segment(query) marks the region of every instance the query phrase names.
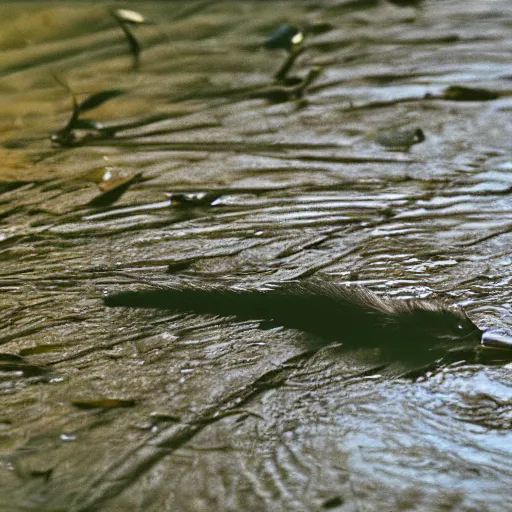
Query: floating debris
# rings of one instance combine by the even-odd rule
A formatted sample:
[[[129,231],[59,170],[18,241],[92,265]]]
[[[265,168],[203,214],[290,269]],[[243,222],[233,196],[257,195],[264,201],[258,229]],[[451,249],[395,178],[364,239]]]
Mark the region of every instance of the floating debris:
[[[80,181],[92,182],[100,186],[101,183],[109,181],[113,179],[117,179],[121,178],[118,171],[113,167],[107,165],[105,166],[99,166],[78,175],[76,179]],[[105,156],[104,160],[108,160]]]
[[[102,182],[98,186],[103,192],[98,196],[89,202],[87,206],[94,207],[104,207],[109,206],[118,200],[128,189],[132,184],[138,181],[142,177],[142,173],[137,173],[137,174],[127,178],[119,179],[114,179]]]
[[[322,68],[314,67],[309,72],[305,79],[298,84],[293,86],[277,85],[267,86],[256,90],[250,93],[249,98],[263,98],[268,100],[273,103],[279,103],[302,98],[306,90],[312,82],[316,80],[322,73]]]
[[[132,66],[135,71],[139,68],[141,47],[134,35],[127,25],[137,25],[146,23],[145,18],[139,13],[135,11],[124,9],[115,9],[110,11],[112,16],[116,20],[126,37],[129,47],[130,52],[132,56],[133,62]]]
[[[375,140],[382,146],[395,149],[409,149],[412,145],[420,143],[425,140],[425,134],[421,128],[413,128],[404,130],[388,131],[382,132],[378,134]]]
[[[59,438],[61,441],[70,442],[76,441],[77,437],[76,435],[69,433],[65,433],[65,432],[60,434]]]
[[[131,407],[135,407],[135,400],[131,399],[125,400],[119,399],[102,398],[98,399],[91,399],[77,400],[71,401],[72,405],[80,409],[86,410],[102,408],[105,409],[109,409]]]
[[[146,22],[145,18],[139,13],[135,11],[126,9],[112,9],[111,13],[119,22],[131,24],[145,24]]]
[[[298,28],[287,24],[282,26],[263,43],[263,46],[267,49],[271,50],[278,49],[283,49],[287,51],[288,55],[285,61],[274,75],[276,80],[280,82],[285,82],[286,85],[296,85],[285,80],[288,73],[297,59],[303,52],[305,49],[302,44],[305,37],[304,32]]]
[[[213,203],[223,194],[218,192],[198,192],[194,193],[170,193],[166,194],[170,201],[171,206],[182,208],[188,208],[209,206],[213,206]]]
[[[455,85],[446,88],[443,94],[443,99],[454,101],[487,101],[494,100],[500,97],[500,93],[482,88],[473,88]]]
[[[101,123],[91,120],[83,120],[79,118],[81,113],[91,110],[100,106],[107,101],[120,96],[126,92],[124,89],[117,89],[105,90],[87,97],[84,101],[78,103],[75,94],[71,89],[67,83],[56,76],[54,76],[58,83],[67,89],[71,96],[72,100],[72,114],[66,126],[52,135],[51,140],[53,144],[65,147],[73,147],[91,138],[95,138],[107,136],[112,136],[114,133],[112,129],[106,127]]]
[[[264,41],[263,46],[267,49],[283,49],[289,52],[295,51],[304,41],[304,34],[302,30],[296,27],[286,24],[277,29],[277,31]]]

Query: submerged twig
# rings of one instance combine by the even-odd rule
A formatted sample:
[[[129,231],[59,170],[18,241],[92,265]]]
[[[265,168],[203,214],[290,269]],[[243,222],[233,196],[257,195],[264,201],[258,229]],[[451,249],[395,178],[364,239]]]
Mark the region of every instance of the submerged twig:
[[[128,27],[128,25],[132,25],[145,24],[146,22],[145,18],[138,12],[125,9],[114,9],[110,11],[113,17],[119,25],[126,37],[129,47],[130,52],[132,56],[133,62],[132,66],[134,70],[139,69],[141,48],[140,44],[132,32]]]
[[[321,75],[322,69],[318,67],[313,67],[309,72],[305,79],[298,84],[293,86],[277,85],[264,87],[251,93],[248,97],[252,98],[263,98],[275,103],[279,103],[302,98],[309,85]]]
[[[106,90],[93,94],[78,104],[76,95],[67,82],[54,74],[54,79],[68,91],[72,100],[72,111],[71,116],[66,125],[51,136],[51,141],[58,146],[72,147],[86,139],[97,136],[113,135],[113,130],[104,126],[100,123],[90,120],[80,119],[81,113],[97,108],[110,99],[117,97],[125,93],[124,89],[114,89]],[[83,132],[81,135],[79,131]]]

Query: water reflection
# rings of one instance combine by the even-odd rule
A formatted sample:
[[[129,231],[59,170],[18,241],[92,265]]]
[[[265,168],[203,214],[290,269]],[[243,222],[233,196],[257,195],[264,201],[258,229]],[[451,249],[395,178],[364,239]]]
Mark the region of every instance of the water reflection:
[[[138,70],[134,71],[120,30],[104,5],[7,4],[0,8],[6,24],[0,35],[1,58],[0,137],[4,167],[0,171],[0,342],[2,349],[0,503],[7,510],[82,510],[142,507],[146,510],[314,510],[331,506],[377,510],[510,510],[510,363],[483,349],[476,361],[463,355],[413,380],[396,378],[401,368],[381,364],[356,350],[341,357],[332,346],[309,355],[296,331],[259,328],[259,323],[159,311],[112,311],[102,307],[103,294],[150,282],[162,285],[181,278],[248,287],[324,273],[336,281],[358,283],[399,298],[449,294],[450,302],[462,304],[480,327],[510,330],[510,73],[509,2],[423,2],[418,10],[371,1],[269,3],[244,0],[237,3],[196,0],[187,3],[137,2],[129,6],[154,23],[135,27],[141,50]],[[293,75],[303,77],[316,65],[324,71],[300,98],[276,104],[250,99],[255,92],[272,87],[284,55],[262,49],[261,42],[284,22],[305,27],[307,36],[293,64]],[[113,89],[130,91],[79,116],[110,129],[76,147],[51,148],[49,137],[70,120],[69,99],[51,75],[64,76],[80,99]],[[126,176],[144,175],[110,203],[94,208],[98,185],[82,177],[105,164],[105,157]],[[407,152],[391,152],[375,143],[375,134],[397,132],[418,126],[427,136]],[[217,202],[172,208],[166,194],[193,194],[221,192]],[[444,97],[450,86],[484,89],[500,96],[487,102]],[[78,410],[71,404],[81,401],[119,400],[137,404],[129,408]],[[154,413],[174,419],[153,424]]]

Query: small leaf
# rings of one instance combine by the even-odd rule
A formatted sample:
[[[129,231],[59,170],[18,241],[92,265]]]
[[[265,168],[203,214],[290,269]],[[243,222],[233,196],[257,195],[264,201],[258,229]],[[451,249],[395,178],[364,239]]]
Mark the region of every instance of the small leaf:
[[[121,182],[114,183],[114,186],[109,188],[104,192],[89,202],[88,205],[92,207],[103,207],[108,206],[112,204],[120,198],[128,189],[134,182],[138,181],[142,174],[143,173],[138,173],[138,174],[126,179],[119,181]]]
[[[101,192],[105,193],[113,190],[125,184],[133,178],[120,178],[118,179],[112,179],[98,183],[98,188],[99,188]]]
[[[268,49],[284,49],[290,52],[294,47],[298,47],[304,40],[304,34],[299,28],[286,24],[283,25],[263,43],[263,46]]]
[[[182,208],[193,207],[210,206],[223,194],[216,192],[198,192],[194,193],[170,193],[166,195],[170,199],[172,207],[173,206]]]
[[[91,182],[98,184],[112,180],[114,173],[113,168],[108,166],[100,166],[102,167],[97,167],[84,173],[79,175],[77,178],[79,180]]]
[[[124,9],[114,9],[110,12],[118,21],[123,23],[138,24],[142,24],[146,23],[144,16],[137,12],[132,10]]]

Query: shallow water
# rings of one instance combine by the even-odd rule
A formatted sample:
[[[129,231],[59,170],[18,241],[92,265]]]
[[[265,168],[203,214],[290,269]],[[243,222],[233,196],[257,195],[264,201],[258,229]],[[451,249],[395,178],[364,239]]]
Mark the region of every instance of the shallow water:
[[[3,2],[0,11],[7,26],[0,35],[0,152],[3,164],[0,170],[0,394],[0,509],[5,510],[323,510],[510,511],[512,378],[510,363],[485,358],[450,362],[414,379],[396,378],[404,368],[381,367],[366,353],[343,354],[328,347],[313,355],[306,351],[302,333],[280,329],[261,329],[259,323],[159,311],[106,309],[103,294],[143,286],[140,279],[163,284],[184,281],[253,285],[323,273],[335,282],[356,282],[396,297],[428,297],[440,293],[464,307],[479,326],[512,330],[511,291],[512,183],[510,22],[512,7],[508,1],[424,0],[422,9],[400,8],[384,2],[201,0],[129,3],[154,23],[132,28],[142,47],[139,68],[134,72],[125,37],[104,3]],[[282,22],[310,27],[306,48],[290,74],[304,77],[313,65],[324,69],[302,100],[274,104],[249,97],[256,88],[268,86],[286,54],[263,50],[260,43]],[[97,133],[74,147],[53,147],[49,138],[68,123],[73,105],[69,94],[54,76],[68,83],[80,101],[105,89],[127,90],[82,116],[115,128],[115,134]],[[121,180],[142,173],[115,202],[98,208],[88,204],[102,193],[97,184],[106,172]],[[450,85],[486,88],[502,93],[495,101],[446,101],[440,95]],[[405,151],[379,145],[378,135],[419,127],[427,139]],[[214,191],[221,193],[212,206],[172,207],[165,193]],[[82,400],[122,399],[124,407],[83,408]]]

